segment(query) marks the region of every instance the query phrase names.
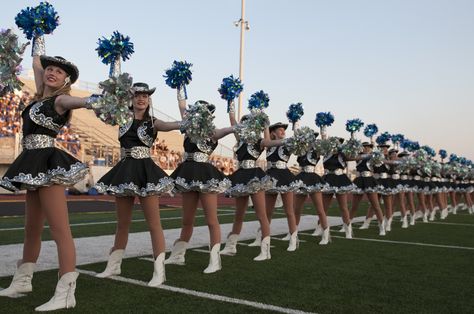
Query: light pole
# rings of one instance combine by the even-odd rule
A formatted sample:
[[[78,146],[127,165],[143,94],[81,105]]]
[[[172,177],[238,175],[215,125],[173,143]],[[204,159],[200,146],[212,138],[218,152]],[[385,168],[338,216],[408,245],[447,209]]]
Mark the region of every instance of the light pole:
[[[248,21],[245,20],[245,0],[241,0],[241,16],[240,20],[233,22],[236,27],[240,26],[240,50],[239,73],[239,78],[242,83],[243,81],[243,71],[244,49],[244,37],[245,31],[250,29],[248,22]],[[239,122],[242,115],[242,108],[243,92],[241,92],[239,96],[238,105],[238,120]]]

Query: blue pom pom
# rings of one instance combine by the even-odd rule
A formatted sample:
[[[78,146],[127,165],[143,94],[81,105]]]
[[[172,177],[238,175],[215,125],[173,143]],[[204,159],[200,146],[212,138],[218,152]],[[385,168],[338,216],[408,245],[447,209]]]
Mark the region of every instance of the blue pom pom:
[[[52,33],[56,28],[59,24],[59,17],[53,6],[47,2],[41,2],[39,5],[33,8],[29,7],[20,11],[15,18],[15,22],[18,27],[23,30],[24,33],[29,41],[33,38]]]
[[[400,147],[405,150],[409,149],[410,145],[411,145],[411,141],[408,139],[403,139],[400,144]]]
[[[353,119],[351,120],[347,120],[346,125],[346,131],[353,133],[357,132],[363,127],[364,123],[359,119]]]
[[[378,133],[378,128],[376,124],[369,124],[365,127],[364,132],[364,134],[365,136],[370,138],[371,137]]]
[[[401,143],[404,139],[404,135],[400,134],[394,134],[396,135],[392,135],[391,138],[392,143]]]
[[[440,155],[441,159],[445,159],[447,156],[447,151],[443,149],[440,149],[438,153]]]
[[[105,64],[110,64],[115,61],[117,57],[121,57],[123,61],[127,60],[134,52],[134,46],[132,42],[130,42],[130,36],[125,36],[117,31],[115,31],[110,39],[103,37],[102,39],[98,38],[98,46],[96,49],[100,58],[102,58],[102,62]]]
[[[243,86],[239,78],[234,78],[232,74],[228,77],[224,78],[220,87],[218,90],[221,96],[221,98],[227,100],[228,103],[230,103],[236,98],[237,98],[242,91],[243,90]]]
[[[315,122],[318,127],[329,126],[333,124],[334,120],[334,116],[329,112],[325,113],[326,112],[320,112],[316,114]]]
[[[422,146],[421,149],[423,149],[429,156],[434,157],[436,156],[436,153],[434,149],[426,145]]]
[[[288,119],[291,123],[295,123],[300,120],[304,113],[304,109],[302,103],[298,103],[294,104],[291,104],[286,114]]]
[[[415,141],[411,141],[410,143],[409,150],[410,152],[414,152],[420,149],[420,145],[419,143]]]
[[[192,73],[190,69],[192,64],[185,61],[174,61],[171,68],[166,71],[164,76],[166,79],[166,84],[172,88],[177,89],[183,87],[187,85],[191,82],[192,78]]]
[[[387,132],[384,132],[376,138],[376,142],[378,145],[382,145],[384,144],[391,139],[391,135]]]
[[[268,107],[269,105],[269,96],[262,90],[259,91],[252,94],[249,100],[248,108],[249,110],[256,109],[263,109]]]
[[[457,162],[458,160],[458,156],[456,154],[452,153],[453,154],[450,154],[449,158],[449,162]]]

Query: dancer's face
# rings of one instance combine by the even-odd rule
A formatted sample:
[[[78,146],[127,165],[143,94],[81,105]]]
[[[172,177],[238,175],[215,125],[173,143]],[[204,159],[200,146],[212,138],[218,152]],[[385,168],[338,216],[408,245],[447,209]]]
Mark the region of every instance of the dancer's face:
[[[284,139],[286,135],[285,132],[285,128],[281,127],[272,131],[271,134],[274,139]]]
[[[371,146],[363,146],[363,150],[365,154],[367,154],[371,153],[373,149],[372,148]]]
[[[43,81],[45,85],[52,89],[58,89],[64,86],[68,83],[66,79],[68,78],[68,74],[61,68],[53,65],[48,65],[44,71]]]
[[[149,104],[149,95],[145,93],[137,93],[134,95],[133,102],[134,109],[141,111],[142,110],[146,110]]]

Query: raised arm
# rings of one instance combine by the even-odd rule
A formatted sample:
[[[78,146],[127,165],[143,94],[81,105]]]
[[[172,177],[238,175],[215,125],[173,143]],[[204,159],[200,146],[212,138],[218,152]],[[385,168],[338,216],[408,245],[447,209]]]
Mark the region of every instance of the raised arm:
[[[36,92],[39,92],[43,90],[44,86],[43,80],[44,70],[41,64],[39,55],[34,55],[33,58],[33,62],[32,64],[35,82],[36,90]]]
[[[154,123],[154,127],[155,131],[161,131],[165,132],[169,131],[176,130],[180,129],[181,121],[173,121],[169,122],[163,121],[159,119],[155,119]]]
[[[233,128],[237,123],[237,121],[235,117],[235,110],[234,103],[231,103],[230,107],[229,105],[229,118],[230,124]],[[240,139],[237,133],[235,132],[234,131],[234,135],[237,141],[241,140]]]
[[[177,96],[178,104],[182,120],[184,118],[186,107],[186,99],[183,87],[177,89]]]
[[[261,148],[279,146],[284,145],[285,141],[285,139],[272,140],[270,137],[270,133],[268,128],[265,128],[264,133],[264,137],[260,143],[261,147]]]

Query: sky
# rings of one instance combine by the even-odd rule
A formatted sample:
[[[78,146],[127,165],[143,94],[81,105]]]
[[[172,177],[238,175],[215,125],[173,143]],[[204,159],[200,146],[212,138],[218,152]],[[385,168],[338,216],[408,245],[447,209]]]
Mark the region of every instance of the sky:
[[[306,112],[299,124],[315,127],[314,120],[317,111],[332,111],[336,122],[328,130],[328,134],[349,137],[344,127],[347,119],[359,118],[366,123],[376,123],[381,131],[401,134],[437,149],[442,148],[474,160],[473,120],[474,114],[474,0],[246,0],[246,17],[251,27],[245,34],[244,77],[244,114],[250,94],[262,89],[270,96],[270,107],[266,110],[272,122],[287,121],[285,113],[291,103],[302,102]],[[158,89],[152,99],[156,108],[173,117],[179,117],[175,91],[165,85],[163,73],[176,59],[193,63],[193,80],[188,88],[189,102],[204,99],[216,104],[216,126],[228,126],[226,104],[216,92],[223,78],[231,74],[238,75],[240,32],[233,24],[241,15],[241,0],[220,0],[126,1],[91,0],[73,1],[50,1],[59,13],[61,23],[52,35],[46,35],[46,54],[60,55],[76,63],[80,70],[80,80],[97,83],[107,78],[108,66],[102,64],[95,50],[99,36],[109,37],[115,29],[130,37],[136,50],[129,61],[122,63],[122,71],[130,73],[135,81],[142,81]],[[14,17],[22,8],[38,5],[39,1],[7,1],[0,12],[0,28],[13,28],[26,40],[14,24]],[[30,69],[31,59],[27,53],[23,66]],[[228,136],[223,142],[232,147],[232,137]]]

